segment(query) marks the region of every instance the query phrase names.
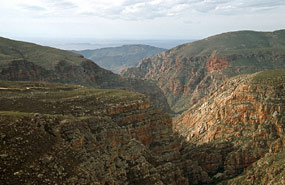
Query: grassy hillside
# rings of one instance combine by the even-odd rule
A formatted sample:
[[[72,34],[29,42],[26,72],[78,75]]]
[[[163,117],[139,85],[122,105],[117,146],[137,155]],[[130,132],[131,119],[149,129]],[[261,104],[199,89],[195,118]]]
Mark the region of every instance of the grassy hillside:
[[[17,81],[41,81],[61,83],[74,84],[103,89],[127,89],[145,94],[159,107],[166,110],[170,110],[165,98],[162,92],[155,84],[147,82],[125,78],[111,72],[100,67],[95,63],[90,60],[85,58],[81,55],[71,52],[24,42],[15,41],[4,38],[0,38],[0,80]]]
[[[129,67],[134,67],[138,65],[139,61],[143,59],[144,58],[152,57],[158,53],[163,52],[165,49],[150,46],[146,45],[123,45],[125,46],[117,47],[112,47],[99,49],[91,50],[73,51],[76,53],[80,54],[96,63],[100,66],[104,68],[112,71],[116,73],[118,73],[123,69]]]
[[[93,89],[95,88],[84,88],[83,86],[75,85],[66,85],[57,83],[37,82],[22,82],[0,81],[0,101],[1,99],[0,111],[13,112],[33,113],[56,114],[72,114],[79,111],[78,105],[85,108],[79,109],[83,112],[88,110],[99,109],[104,109],[104,105],[115,105],[124,102],[130,103],[135,100],[142,99],[146,100],[146,98],[141,94],[136,93],[123,90]],[[94,114],[95,112],[89,111],[90,114]],[[34,102],[31,106],[29,102]]]
[[[263,32],[247,31],[243,31],[224,33],[217,35],[209,37],[205,39],[179,46],[175,49],[177,56],[201,56],[205,55],[210,54],[215,50],[220,51],[217,53],[221,55],[240,54],[244,54],[253,52],[259,50],[267,51],[270,50],[284,51],[285,47],[285,30],[280,30],[273,32]]]
[[[81,55],[75,54],[71,52],[57,49],[49,47],[46,47],[30,43],[12,40],[0,37],[0,68],[7,65],[11,60],[19,59],[23,59],[34,63],[35,64],[45,68],[49,70],[54,68],[58,62],[62,61],[66,61],[71,64],[74,65],[79,65],[81,62],[85,60]]]

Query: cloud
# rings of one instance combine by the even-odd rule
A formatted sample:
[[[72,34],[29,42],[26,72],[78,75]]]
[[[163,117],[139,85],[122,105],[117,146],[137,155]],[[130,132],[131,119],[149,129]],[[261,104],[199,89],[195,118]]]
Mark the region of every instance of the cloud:
[[[21,8],[29,11],[46,11],[46,9],[40,6],[26,5],[20,5]]]
[[[54,7],[58,8],[59,9],[70,9],[79,7],[75,4],[71,2],[61,0],[57,0],[53,2],[50,2],[50,4]]]
[[[269,11],[281,6],[285,6],[285,0],[208,0],[36,0],[29,0],[23,1],[9,0],[19,5],[19,7],[26,11],[37,12],[43,11],[50,16],[79,16],[89,16],[110,19],[133,20],[150,20],[163,17],[188,17],[191,15],[211,14],[230,15]]]
[[[243,1],[243,2],[240,7],[256,8],[260,7],[267,8],[272,8],[276,7],[283,6],[285,5],[285,1],[279,0],[270,0],[272,1],[266,0],[258,0],[256,1],[251,1],[253,2],[247,1]]]

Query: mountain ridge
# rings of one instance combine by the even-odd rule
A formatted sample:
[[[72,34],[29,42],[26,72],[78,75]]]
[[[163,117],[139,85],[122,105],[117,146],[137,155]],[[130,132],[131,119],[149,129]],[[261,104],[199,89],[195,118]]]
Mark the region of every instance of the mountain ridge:
[[[146,81],[133,79],[122,77],[100,67],[92,61],[85,58],[81,55],[77,54],[71,52],[24,42],[9,40],[11,39],[0,38],[0,79],[5,80],[22,81],[20,80],[31,81],[43,81],[64,83],[75,84],[98,88],[109,89],[127,89],[133,91],[137,91],[148,94],[151,100],[159,107],[169,112],[171,111],[164,96],[160,89],[154,84]]]
[[[124,68],[137,66],[137,65],[141,59],[154,56],[158,53],[165,51],[165,49],[160,48],[148,45],[138,44],[134,44],[130,45],[125,45],[118,47],[110,47],[98,49],[90,50],[91,49],[78,51],[73,50],[74,53],[80,54],[96,63],[100,66],[104,68],[113,71],[114,73],[118,73]]]
[[[129,68],[122,71],[121,75],[128,77],[155,81],[157,85],[161,88],[167,98],[169,105],[175,113],[180,113],[186,110],[197,102],[198,100],[217,88],[220,84],[231,77],[241,74],[248,74],[260,71],[281,68],[285,68],[285,30],[281,30],[273,32],[261,32],[245,31],[225,33],[214,36],[198,41],[181,45],[157,55],[155,57],[142,60],[137,67]]]
[[[161,53],[155,56],[166,60],[157,60],[159,66],[149,59],[141,61],[141,79],[133,79],[119,76],[101,68],[93,62],[78,55],[75,58],[78,65],[73,65],[64,57],[54,61],[55,67],[50,69],[38,65],[28,58],[31,54],[27,53],[21,57],[17,51],[27,51],[14,45],[14,49],[0,47],[2,55],[8,61],[8,65],[0,68],[0,128],[0,180],[9,184],[53,184],[57,183],[76,184],[241,184],[256,184],[283,183],[284,170],[285,128],[285,69],[270,70],[254,73],[256,65],[259,70],[281,67],[284,63],[284,55],[280,47],[250,51],[250,55],[242,55],[242,49],[231,55],[220,55],[220,50],[214,50],[205,55],[182,58],[176,57],[182,47]],[[192,74],[189,85],[200,82],[199,87],[189,92],[203,93],[187,110],[173,121],[170,116],[157,108],[162,108],[165,100],[156,84],[158,81],[144,80],[145,71],[150,79],[157,78],[149,67],[165,72],[167,82],[179,77],[179,82],[171,86],[173,92],[179,94],[183,83],[187,82],[187,78],[180,78]],[[131,88],[147,95],[156,103],[156,108],[145,95],[127,91]],[[41,55],[40,51],[29,50],[34,58]],[[78,85],[66,85],[57,82],[73,84]],[[161,86],[165,83],[158,78]],[[10,51],[12,59],[7,59]],[[244,72],[253,73],[237,75]],[[106,89],[93,89],[96,87]]]

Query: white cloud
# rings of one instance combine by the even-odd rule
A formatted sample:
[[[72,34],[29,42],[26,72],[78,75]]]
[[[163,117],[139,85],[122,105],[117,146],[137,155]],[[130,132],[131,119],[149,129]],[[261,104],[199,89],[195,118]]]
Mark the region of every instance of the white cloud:
[[[285,15],[285,0],[26,0],[22,1],[16,0],[0,0],[0,35],[8,35],[12,33],[16,34],[37,35],[42,36],[41,34],[53,36],[89,36],[104,37],[121,35],[123,37],[133,36],[134,37],[161,36],[166,37],[170,35],[182,38],[196,36],[194,37],[207,36],[214,33],[242,29],[254,29],[267,30],[280,29],[285,27],[285,23],[283,19]]]
[[[209,13],[222,14],[233,14],[240,13],[242,10],[244,13],[251,12],[256,12],[274,8],[276,7],[285,6],[285,0],[251,0],[253,1],[245,0],[27,0],[23,1],[13,0],[1,0],[5,3],[15,6],[20,10],[26,11],[30,9],[32,15],[33,13],[36,18],[37,13],[41,12],[50,16],[68,15],[71,16],[94,16],[111,19],[134,20],[153,19],[161,17],[169,17],[189,15],[189,13],[195,14],[200,12],[205,14]]]

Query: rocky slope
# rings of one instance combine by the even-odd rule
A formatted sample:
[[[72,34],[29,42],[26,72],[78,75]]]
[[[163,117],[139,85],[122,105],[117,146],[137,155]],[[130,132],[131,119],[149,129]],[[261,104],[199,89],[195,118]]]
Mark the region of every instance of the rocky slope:
[[[186,158],[181,152],[181,141],[172,131],[172,120],[168,115],[153,107],[144,95],[121,90],[110,90],[88,89],[81,86],[74,86],[58,84],[27,82],[16,82],[0,81],[0,150],[0,182],[6,184],[143,184],[188,184],[207,183],[212,181],[198,164],[198,163]]]
[[[238,76],[222,84],[219,89],[201,100],[194,106],[176,119],[174,124],[168,115],[155,108],[144,95],[122,90],[102,90],[73,85],[52,84],[40,82],[22,82],[0,81],[0,182],[7,184],[268,184],[272,183],[283,184],[283,170],[285,138],[284,134],[285,78],[285,70],[259,72],[252,75]]]
[[[196,161],[213,183],[221,182],[223,184],[269,184],[274,182],[283,184],[285,180],[281,177],[284,172],[282,161],[284,161],[285,137],[284,131],[285,127],[285,70],[276,70],[272,71],[265,71],[250,75],[238,76],[222,84],[217,91],[204,98],[176,119],[173,125],[174,131],[184,138],[187,144],[181,151],[184,157]],[[228,181],[223,181],[233,177],[237,177]],[[265,169],[265,165],[270,165]],[[239,176],[243,172],[241,176]]]
[[[180,158],[178,144],[174,139],[171,127],[171,120],[169,116],[154,108],[147,98],[143,95],[121,90],[108,90],[88,89],[81,86],[70,86],[58,84],[23,82],[19,83],[0,81],[0,149],[0,184],[170,184],[188,184],[188,179],[184,177],[181,168],[182,164],[178,162]]]
[[[137,67],[126,69],[121,73],[123,76],[142,79],[153,80],[161,88],[165,95],[172,110],[178,113],[186,110],[196,103],[200,99],[216,89],[222,83],[231,77],[241,74],[247,74],[270,69],[285,68],[285,30],[271,32],[263,32],[243,31],[227,33],[214,36],[195,42],[185,44],[159,54],[152,58],[143,59]]]
[[[162,52],[166,50],[164,49],[150,46],[146,45],[122,45],[124,46],[117,47],[113,47],[91,50],[72,51],[76,53],[84,56],[84,57],[93,61],[101,67],[110,70],[115,73],[120,73],[124,68],[137,66],[140,61],[144,58],[152,57],[157,54]]]
[[[70,52],[52,48],[46,47],[24,42],[15,41],[3,38],[0,38],[0,79],[5,80],[17,81],[21,80],[30,81],[41,81],[65,83],[76,84],[92,87],[108,89],[126,89],[143,93],[150,97],[151,101],[153,101],[156,106],[167,111],[171,111],[161,89],[156,86],[156,84],[140,80],[124,78],[107,70],[103,69],[93,62],[77,54]]]
[[[270,184],[285,184],[285,178],[284,180],[285,172],[285,151],[283,150],[283,151],[278,153],[270,154],[265,155],[265,157],[256,162],[250,167],[241,175],[233,179],[220,183],[221,184],[232,184],[230,185],[239,184],[243,184],[247,185],[254,184],[265,184],[263,185]]]

